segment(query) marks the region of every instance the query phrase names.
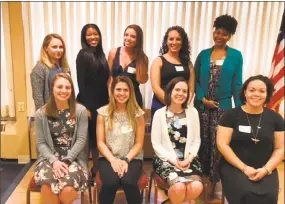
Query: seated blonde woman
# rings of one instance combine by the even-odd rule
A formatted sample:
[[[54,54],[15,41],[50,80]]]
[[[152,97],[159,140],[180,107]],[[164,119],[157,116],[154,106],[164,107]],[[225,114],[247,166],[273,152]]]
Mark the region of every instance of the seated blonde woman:
[[[112,82],[110,92],[110,99],[109,104],[98,109],[97,126],[97,141],[99,152],[99,171],[102,182],[99,198],[99,202],[103,204],[113,204],[117,189],[121,186],[125,192],[126,197],[128,204],[140,204],[141,202],[140,192],[137,184],[142,172],[142,167],[143,153],[142,149],[143,145],[145,129],[144,113],[136,101],[134,89],[131,80],[126,76],[117,76]]]
[[[155,112],[152,124],[151,139],[155,154],[153,161],[153,167],[156,173],[166,181],[170,186],[168,193],[170,203],[175,204],[180,204],[184,201],[195,202],[194,200],[201,194],[203,187],[201,180],[202,171],[200,162],[196,156],[200,146],[200,130],[198,114],[197,110],[192,106],[187,106],[187,102],[189,97],[189,89],[187,81],[183,77],[178,77],[171,80],[168,84],[165,90],[165,98],[166,106],[159,109]]]

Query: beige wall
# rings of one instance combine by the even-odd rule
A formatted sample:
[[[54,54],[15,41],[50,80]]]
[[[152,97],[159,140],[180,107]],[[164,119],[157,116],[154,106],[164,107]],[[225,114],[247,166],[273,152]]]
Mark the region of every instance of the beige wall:
[[[13,71],[14,85],[15,103],[17,107],[18,102],[24,102],[25,107],[25,111],[21,112],[20,113],[16,107],[16,135],[1,135],[1,157],[10,159],[11,158],[18,159],[18,163],[24,163],[29,162],[30,158],[29,148],[28,127],[27,115],[26,106],[27,108],[26,100],[26,71],[25,62],[24,39],[24,33],[22,21],[22,11],[21,2],[1,2],[2,6],[6,6],[8,8],[2,12],[8,12],[9,14],[10,37],[11,43],[12,67]]]

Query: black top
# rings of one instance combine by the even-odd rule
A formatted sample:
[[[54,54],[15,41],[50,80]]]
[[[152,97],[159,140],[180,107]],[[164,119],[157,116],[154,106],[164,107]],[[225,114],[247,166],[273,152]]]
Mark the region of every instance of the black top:
[[[174,78],[178,77],[182,77],[187,81],[189,80],[190,72],[189,66],[188,65],[178,64],[174,64],[166,60],[164,56],[160,56],[161,60],[162,58],[163,67],[161,70],[161,86],[163,90],[169,82]]]
[[[104,57],[104,64],[99,67],[98,59],[94,55],[89,49],[81,49],[77,56],[76,63],[77,75],[77,79],[79,91],[77,98],[78,102],[82,103],[87,109],[92,110],[96,110],[102,106],[108,104],[108,92],[107,81],[109,77],[109,70],[106,58]]]
[[[136,60],[134,60],[127,65],[123,70],[123,68],[120,63],[120,53],[121,47],[118,47],[115,55],[113,64],[112,75],[113,77],[122,76],[128,76],[131,80],[133,84],[137,102],[140,106],[141,108],[142,106],[142,96],[139,87],[140,83],[136,80]]]
[[[246,164],[251,166],[255,168],[260,168],[265,165],[270,158],[274,149],[274,131],[284,131],[284,121],[281,115],[269,109],[265,108],[262,114],[248,114],[248,118],[255,135],[256,135],[257,128],[261,115],[261,120],[257,137],[260,141],[256,143],[250,139],[255,137],[250,130],[250,126],[246,114],[241,107],[236,107],[225,112],[220,121],[221,126],[233,128],[233,133],[230,145],[236,155]],[[223,158],[221,163],[227,163]]]

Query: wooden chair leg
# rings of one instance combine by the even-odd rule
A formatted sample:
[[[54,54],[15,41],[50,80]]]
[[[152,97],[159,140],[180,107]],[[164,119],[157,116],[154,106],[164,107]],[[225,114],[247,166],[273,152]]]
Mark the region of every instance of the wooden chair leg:
[[[92,195],[91,184],[89,184],[88,188],[89,200],[89,204],[92,204]]]
[[[225,204],[225,198],[223,188],[222,190],[222,199],[221,204]]]
[[[204,203],[207,204],[208,202],[208,185],[206,182],[204,185]]]
[[[27,198],[26,203],[29,204],[30,204],[30,189],[28,187],[26,194],[26,200]]]
[[[81,192],[81,204],[84,204],[84,192]]]
[[[155,172],[151,172],[149,180],[148,193],[148,203],[150,203],[151,189],[152,188],[153,174]]]
[[[155,192],[154,199],[154,203],[157,204],[158,200],[158,188],[155,182]]]

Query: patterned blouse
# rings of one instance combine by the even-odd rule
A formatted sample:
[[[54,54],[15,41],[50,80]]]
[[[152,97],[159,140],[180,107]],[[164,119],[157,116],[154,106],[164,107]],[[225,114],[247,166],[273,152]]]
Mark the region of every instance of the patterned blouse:
[[[178,158],[183,160],[184,159],[184,155],[187,135],[186,116],[185,111],[181,112],[183,113],[176,114],[171,112],[172,111],[167,110],[166,115],[167,125],[168,129],[168,133],[174,149]]]
[[[104,118],[105,126],[105,130],[106,144],[109,149],[113,154],[114,156],[118,158],[126,156],[130,150],[131,150],[135,143],[136,131],[132,128],[129,126],[128,117],[126,112],[115,112],[114,115],[113,124],[113,128],[110,132],[108,129],[108,105],[107,105],[97,109],[98,114],[102,115]],[[142,109],[138,109],[135,114],[136,118],[141,116],[145,113]],[[133,159],[138,159],[143,160],[143,150]],[[105,157],[100,153],[99,153],[99,157]]]
[[[70,118],[70,109],[65,109],[63,110],[58,110],[59,118],[56,118],[48,117],[48,123],[55,149],[58,154],[57,156],[62,157],[58,159],[62,159],[65,156],[67,155],[68,151],[71,147],[72,141],[72,136],[74,132],[75,128],[75,122],[76,124],[75,118]]]

